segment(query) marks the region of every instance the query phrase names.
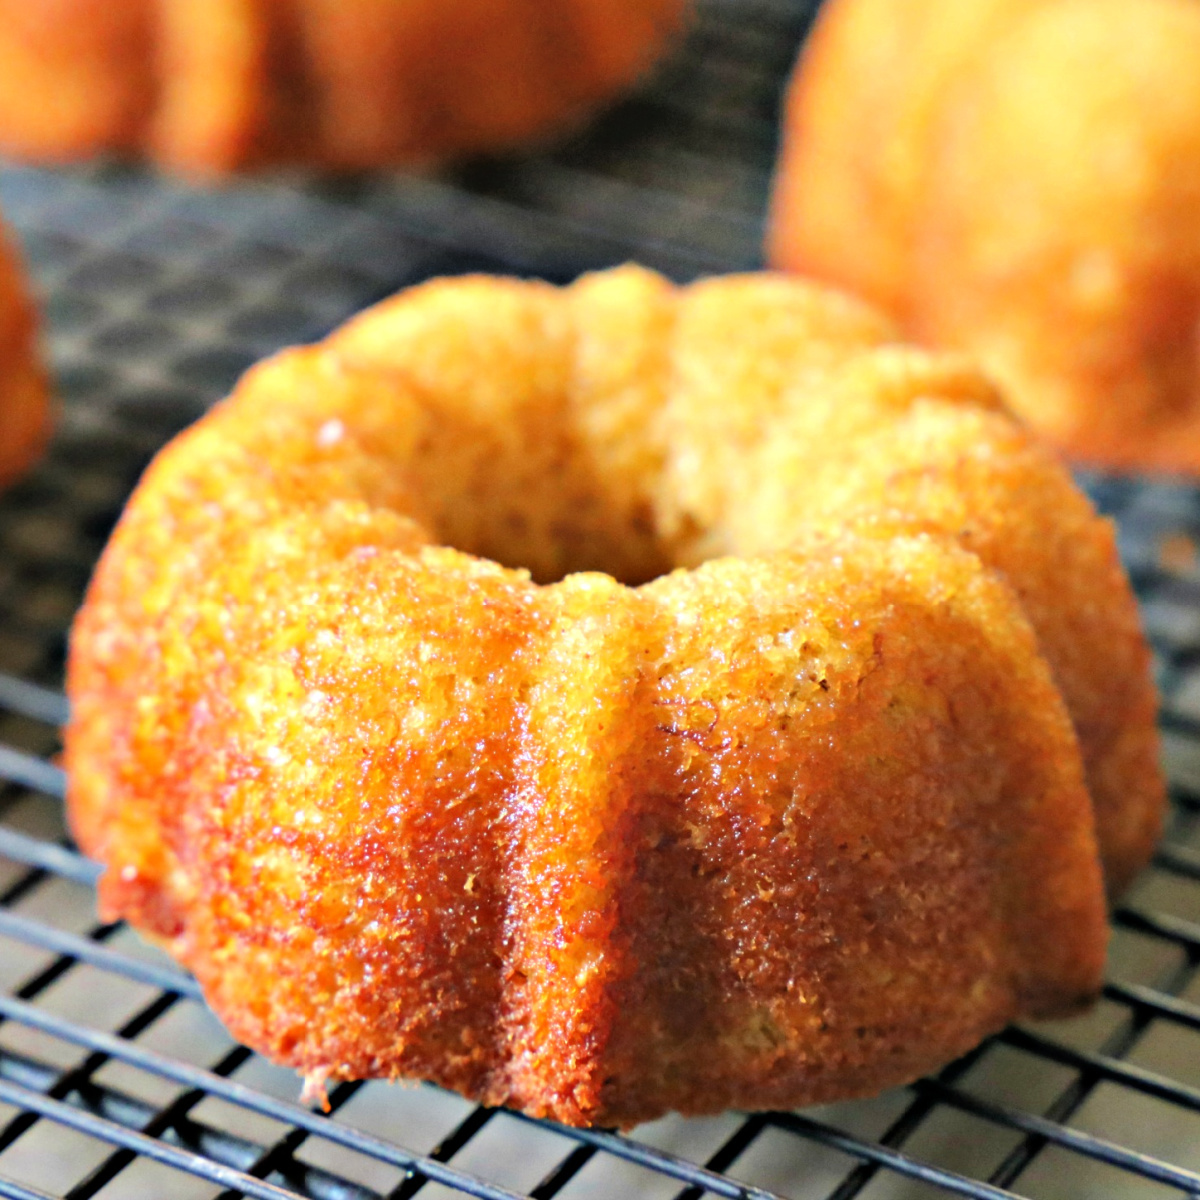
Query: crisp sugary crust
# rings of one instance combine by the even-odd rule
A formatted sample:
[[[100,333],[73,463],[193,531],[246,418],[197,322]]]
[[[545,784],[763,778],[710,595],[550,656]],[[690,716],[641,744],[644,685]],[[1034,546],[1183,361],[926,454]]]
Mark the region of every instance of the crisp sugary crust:
[[[597,105],[619,93],[647,69],[682,23],[685,0],[41,0],[0,0],[0,146],[5,153],[38,160],[68,160],[107,151],[149,153],[164,164],[197,174],[213,174],[275,162],[300,162],[335,168],[361,169],[396,163],[426,163],[466,154],[504,149],[562,132]]]
[[[251,371],[231,398],[166,449],[149,469],[106,550],[71,638],[70,822],[84,849],[106,862],[102,906],[169,940],[236,1035],[319,1083],[328,1078],[415,1076],[568,1123],[628,1125],[666,1112],[795,1105],[878,1091],[935,1067],[1018,1015],[1070,1012],[1099,989],[1106,939],[1100,857],[1123,879],[1144,860],[1162,811],[1145,644],[1105,524],[965,363],[896,347],[887,323],[860,304],[784,276],[733,277],[680,288],[631,267],[562,288],[485,277],[432,282],[370,310],[317,347],[289,351]],[[1132,759],[1148,769],[1137,792],[1095,794],[1101,850],[1087,787]],[[1097,727],[1089,681],[1103,677],[1118,714]],[[1051,578],[1063,609],[1088,596],[1087,614],[1053,614]]]
[[[26,470],[38,457],[50,432],[50,407],[48,385],[36,348],[36,315],[21,265],[2,227],[0,227],[0,487],[5,486]]]
[[[768,241],[770,262],[850,288],[896,313],[910,335],[933,344],[969,349],[1003,383],[1014,409],[1071,456],[1108,467],[1200,471],[1200,87],[1200,6],[1185,0],[831,0],[798,67],[789,96]]]

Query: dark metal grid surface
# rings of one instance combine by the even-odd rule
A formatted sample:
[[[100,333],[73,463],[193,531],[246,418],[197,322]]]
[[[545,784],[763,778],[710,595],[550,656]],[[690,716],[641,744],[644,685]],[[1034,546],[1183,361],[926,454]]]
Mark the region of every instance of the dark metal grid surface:
[[[632,257],[677,276],[756,266],[779,91],[812,5],[784,0],[705,0],[688,41],[641,92],[552,156],[475,166],[454,176],[328,182],[276,179],[205,193],[118,169],[53,174],[0,165],[0,202],[19,231],[46,302],[49,341],[63,402],[59,433],[46,464],[0,501],[0,1198],[313,1197],[752,1197],[911,1198],[933,1196],[1125,1197],[1200,1196],[1200,558],[1200,495],[1191,489],[1091,478],[1095,498],[1121,521],[1123,546],[1155,645],[1166,702],[1163,721],[1174,805],[1167,844],[1116,916],[1109,985],[1097,1010],[1082,1020],[1009,1030],[934,1077],[871,1101],[794,1113],[660,1121],[625,1136],[566,1130],[479,1108],[433,1088],[350,1083],[333,1089],[329,1116],[298,1106],[296,1079],[232,1043],[200,1002],[194,982],[124,927],[96,923],[91,889],[96,868],[71,850],[62,825],[58,739],[65,630],[120,505],[153,451],[224,392],[248,363],[283,344],[318,336],[358,307],[431,274],[487,268],[564,278]]]

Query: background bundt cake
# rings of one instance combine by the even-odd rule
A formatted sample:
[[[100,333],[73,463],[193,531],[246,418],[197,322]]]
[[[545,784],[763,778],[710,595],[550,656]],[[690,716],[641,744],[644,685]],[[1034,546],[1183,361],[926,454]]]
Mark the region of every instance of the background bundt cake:
[[[768,245],[770,262],[849,287],[897,314],[909,334],[929,343],[969,348],[1003,384],[1017,412],[1075,457],[1101,465],[1200,471],[1200,23],[1200,4],[1185,0],[829,0],[797,68],[787,106]]]
[[[49,433],[50,415],[48,384],[36,348],[36,317],[24,272],[15,250],[0,225],[0,487],[5,486],[30,466],[40,452]]]
[[[81,847],[104,862],[103,907],[168,940],[236,1035],[310,1078],[411,1075],[572,1123],[630,1124],[672,1110],[786,1106],[876,1091],[956,1055],[1015,1015],[1067,1012],[1098,989],[1106,939],[1099,858],[1118,885],[1147,857],[1162,812],[1147,656],[1108,524],[1095,516],[1055,460],[1006,417],[987,384],[960,361],[899,348],[886,322],[861,304],[787,277],[728,277],[681,289],[633,268],[585,278],[568,289],[484,277],[432,282],[374,308],[316,347],[289,351],[250,372],[231,398],[162,452],[137,490],[99,566],[71,640],[67,750],[70,817]]]
[[[195,173],[217,173],[277,160],[346,169],[428,161],[504,148],[559,132],[637,79],[680,24],[685,0],[39,0],[0,0],[0,152],[36,160],[68,160],[101,152],[148,153],[165,164]]]

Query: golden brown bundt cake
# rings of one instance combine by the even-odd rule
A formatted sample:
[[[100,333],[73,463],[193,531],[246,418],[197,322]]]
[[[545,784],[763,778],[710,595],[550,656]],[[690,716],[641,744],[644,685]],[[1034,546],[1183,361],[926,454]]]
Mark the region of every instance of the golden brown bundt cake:
[[[432,282],[374,308],[316,347],[288,351],[250,372],[231,398],[162,452],[135,493],[100,564],[71,639],[67,749],[71,822],[82,847],[105,863],[102,907],[168,940],[237,1036],[320,1083],[328,1078],[415,1076],[570,1123],[631,1124],[666,1112],[795,1105],[876,1091],[949,1060],[1016,1015],[1068,1012],[1098,989],[1106,939],[1099,856],[1119,884],[1145,860],[1162,812],[1147,656],[1108,527],[965,363],[898,347],[886,322],[858,303],[785,276],[728,277],[678,289],[652,273],[629,268],[584,278],[570,288],[482,277]]]
[[[169,166],[204,175],[280,161],[350,169],[433,161],[471,153],[505,149],[562,131],[631,83],[646,69],[681,23],[686,0],[39,0],[0,0],[0,151],[28,159],[62,161],[104,152],[145,152]]]
[[[848,287],[897,314],[907,333],[931,344],[969,348],[1001,382],[1014,409],[1071,455],[1099,465],[1200,472],[1200,51],[1200,4],[1185,0],[832,0],[824,8],[790,89],[768,241],[769,261]]]
[[[4,231],[0,225],[0,487],[7,485],[30,466],[42,449],[50,430],[50,410],[48,384],[36,348],[36,317],[22,266]]]

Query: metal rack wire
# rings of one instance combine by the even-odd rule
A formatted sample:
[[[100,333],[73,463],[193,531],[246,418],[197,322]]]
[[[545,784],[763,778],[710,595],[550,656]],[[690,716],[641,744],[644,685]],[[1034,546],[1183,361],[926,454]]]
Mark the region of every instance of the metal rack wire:
[[[1086,480],[1101,507],[1120,518],[1123,547],[1158,655],[1174,810],[1167,843],[1116,917],[1110,980],[1098,1009],[1080,1021],[1011,1029],[934,1077],[866,1103],[789,1113],[656,1122],[629,1135],[568,1130],[480,1109],[432,1088],[349,1083],[333,1089],[328,1116],[298,1106],[296,1080],[232,1043],[203,1007],[194,982],[123,927],[96,923],[91,890],[97,868],[71,850],[62,825],[57,729],[66,712],[60,691],[66,627],[118,508],[153,451],[227,389],[244,365],[280,345],[317,336],[361,305],[428,275],[480,268],[568,278],[585,269],[635,257],[677,277],[756,265],[780,85],[814,6],[785,0],[705,0],[688,41],[642,92],[553,156],[476,166],[453,177],[340,181],[269,180],[204,194],[126,170],[50,173],[0,166],[0,202],[20,232],[46,301],[49,338],[64,405],[60,431],[46,464],[0,501],[0,1198],[311,1196],[321,1200],[424,1196],[829,1198],[1200,1196],[1200,559],[1200,495],[1190,489],[1099,478]]]

